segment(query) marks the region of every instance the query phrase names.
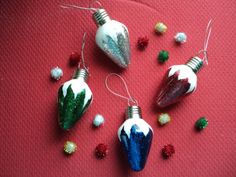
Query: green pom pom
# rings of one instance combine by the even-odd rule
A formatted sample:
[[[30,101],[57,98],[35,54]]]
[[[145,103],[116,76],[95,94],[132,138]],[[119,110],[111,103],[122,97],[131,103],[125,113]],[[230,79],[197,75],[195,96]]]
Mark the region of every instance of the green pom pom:
[[[166,62],[169,58],[169,52],[164,50],[162,50],[159,52],[158,59],[160,63],[162,63]]]
[[[207,119],[204,117],[202,117],[196,121],[195,126],[196,129],[199,130],[205,129],[207,127],[208,123]]]

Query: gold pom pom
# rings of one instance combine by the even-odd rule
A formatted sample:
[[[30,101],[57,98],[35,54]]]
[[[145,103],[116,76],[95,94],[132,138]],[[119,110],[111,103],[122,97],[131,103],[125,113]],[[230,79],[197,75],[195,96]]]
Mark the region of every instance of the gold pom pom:
[[[171,118],[168,113],[163,113],[159,115],[158,120],[158,121],[160,125],[164,125],[170,122],[171,120]]]
[[[67,154],[72,154],[77,150],[77,146],[74,142],[70,141],[66,141],[66,143],[64,145],[64,152]]]
[[[161,33],[162,34],[166,32],[167,31],[167,27],[164,23],[160,22],[158,22],[155,26],[155,30],[157,33]]]

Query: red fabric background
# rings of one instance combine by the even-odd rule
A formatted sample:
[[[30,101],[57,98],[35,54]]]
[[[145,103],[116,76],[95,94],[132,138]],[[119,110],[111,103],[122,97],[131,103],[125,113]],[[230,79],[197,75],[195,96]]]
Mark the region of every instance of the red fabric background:
[[[124,176],[137,177],[151,176],[160,177],[236,177],[236,133],[235,110],[236,106],[235,91],[235,61],[236,1],[232,0],[219,1],[209,0],[184,1],[172,0],[159,1],[153,0],[102,0],[103,5],[111,17],[125,24],[129,28],[132,53],[132,62],[129,68],[123,72],[104,55],[95,45],[95,37],[96,27],[91,18],[91,14],[87,11],[65,10],[59,8],[60,1],[34,1],[28,0],[22,1],[13,0],[9,1],[0,1],[0,106],[0,177],[73,177],[77,176],[86,177],[120,177]],[[117,138],[117,129],[123,121],[123,115],[127,105],[126,101],[112,95],[105,89],[104,82],[105,76],[111,72],[120,73],[127,80],[130,91],[142,107],[144,119],[153,127],[155,135],[148,161],[144,170],[138,173],[130,171],[128,167]],[[196,92],[181,103],[167,111],[173,119],[170,124],[162,128],[157,125],[157,115],[161,112],[154,107],[154,100],[157,89],[167,68],[174,64],[181,64],[202,48],[206,26],[210,18],[215,18],[212,34],[209,44],[209,66],[202,69],[198,76],[198,88]],[[56,103],[57,91],[60,85],[71,77],[74,69],[68,66],[68,55],[75,50],[80,50],[82,38],[84,31],[88,33],[85,51],[85,57],[90,69],[91,76],[88,83],[94,94],[94,102],[81,121],[69,133],[60,131],[57,124],[57,112]],[[109,155],[104,160],[97,160],[94,156],[94,149],[97,144],[102,142],[109,145]],[[176,152],[170,160],[163,160],[160,154],[161,146],[170,142],[176,147]],[[78,144],[78,152],[67,158],[63,153],[63,144],[69,138]],[[201,116],[206,116],[209,121],[209,127],[201,133],[196,133],[193,128],[195,121]],[[64,70],[64,76],[59,82],[53,82],[50,78],[50,69],[58,65]],[[153,31],[155,23],[160,20],[168,24],[168,32],[162,36],[155,35]],[[184,31],[188,36],[188,42],[178,47],[173,41],[173,37],[177,31]],[[156,58],[157,54],[160,49],[167,49],[170,53],[170,59],[165,65],[159,65]],[[137,37],[148,35],[150,42],[148,48],[142,52],[136,49]],[[92,128],[92,120],[97,113],[102,114],[106,120],[104,127],[97,129]],[[115,78],[111,83],[113,88],[117,89],[121,88],[120,82]],[[88,0],[67,2],[87,6]]]

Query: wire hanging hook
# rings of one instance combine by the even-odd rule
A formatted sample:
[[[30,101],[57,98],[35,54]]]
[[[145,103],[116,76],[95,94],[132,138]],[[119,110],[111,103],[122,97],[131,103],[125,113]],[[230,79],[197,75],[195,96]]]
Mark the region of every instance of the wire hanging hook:
[[[73,8],[81,10],[88,10],[93,13],[97,11],[98,9],[97,8],[87,7],[89,8],[85,7],[81,7],[76,5],[70,4],[62,4],[64,5],[60,5],[60,7],[65,9],[69,9]]]
[[[88,71],[88,69],[85,63],[84,56],[84,50],[86,39],[86,31],[83,36],[82,44],[81,53],[81,60],[78,65],[78,67],[79,69],[82,63],[82,67]]]
[[[92,13],[96,12],[98,9],[103,8],[103,7],[100,1],[96,0],[94,1],[90,1],[89,6],[90,7],[82,7],[77,5],[69,4],[63,4],[59,6],[62,8],[67,9],[74,8],[82,10],[88,10]],[[98,4],[99,8],[95,8],[91,6],[94,4]]]
[[[131,102],[136,105],[138,106],[138,101],[132,97],[131,96],[131,95],[128,88],[127,84],[123,77],[118,74],[114,73],[111,73],[107,75],[105,81],[105,85],[108,91],[112,93],[114,95],[127,100],[128,102],[129,107],[132,104],[130,104]],[[126,92],[127,92],[128,97],[127,97],[116,92],[111,89],[110,88],[108,85],[108,81],[109,77],[111,77],[112,76],[116,76],[120,78],[122,82],[125,87]]]
[[[208,23],[205,33],[204,44],[203,49],[200,50],[197,55],[200,55],[202,52],[204,56],[203,57],[203,61],[206,62],[207,66],[208,64],[208,54],[207,50],[209,41],[211,35],[212,27],[213,20],[211,19]]]
[[[100,1],[98,0],[93,0],[95,1],[90,1],[89,5],[90,9],[93,4],[98,4],[100,8],[104,8],[103,7]]]
[[[90,1],[89,6],[89,8],[94,8],[91,6],[96,4],[100,7],[98,8],[103,8],[103,7],[100,1],[98,0],[92,0],[94,1]]]

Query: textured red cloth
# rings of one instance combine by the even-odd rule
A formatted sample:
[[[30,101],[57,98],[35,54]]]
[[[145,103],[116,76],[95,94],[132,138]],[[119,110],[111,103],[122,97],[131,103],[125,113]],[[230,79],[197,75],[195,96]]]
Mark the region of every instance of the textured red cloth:
[[[125,24],[129,28],[132,54],[131,64],[127,70],[122,71],[103,54],[95,44],[95,37],[96,27],[88,11],[70,10],[64,10],[59,7],[59,1],[8,0],[10,1],[0,1],[0,132],[0,177],[7,177],[112,177],[159,177],[236,177],[236,121],[235,117],[236,109],[235,75],[236,43],[235,33],[236,29],[236,0],[217,1],[213,0],[184,1],[174,0],[101,0],[103,5],[111,17]],[[144,170],[138,173],[130,171],[117,137],[117,130],[123,121],[123,115],[127,105],[126,101],[114,96],[107,91],[104,84],[105,76],[111,72],[119,73],[127,80],[130,91],[142,107],[144,119],[153,127],[154,137],[148,161]],[[211,17],[215,19],[211,38],[209,42],[209,66],[202,69],[198,75],[198,90],[182,102],[168,110],[173,122],[164,127],[159,127],[157,123],[157,116],[161,111],[157,110],[154,105],[157,90],[167,68],[172,65],[184,63],[202,47],[207,23]],[[68,58],[72,51],[80,51],[82,38],[86,30],[87,36],[85,51],[85,58],[90,68],[90,77],[88,83],[94,94],[94,102],[82,119],[70,132],[63,132],[58,128],[57,119],[57,90],[62,83],[71,78],[74,68],[69,67]],[[101,142],[109,145],[109,155],[102,160],[97,160],[94,154],[95,146]],[[78,151],[70,157],[65,156],[63,152],[63,145],[66,140],[74,140],[78,146]],[[175,146],[176,153],[169,160],[163,160],[161,156],[161,148],[169,142]],[[194,132],[194,123],[200,116],[205,116],[209,121],[209,126],[200,133]],[[56,65],[63,69],[64,75],[60,81],[54,83],[50,78],[50,69]],[[148,35],[149,44],[145,51],[137,51],[136,44],[138,37]],[[176,45],[173,38],[176,32],[184,31],[188,37],[187,42],[183,45]],[[170,59],[163,65],[158,64],[157,57],[158,52],[163,49],[170,51]],[[105,125],[95,130],[92,126],[93,117],[99,113],[105,117]],[[163,21],[168,27],[168,31],[163,35],[155,35],[154,28],[157,21]],[[111,82],[113,88],[117,89],[122,87],[120,81],[114,78]],[[87,6],[89,0],[67,2]]]

